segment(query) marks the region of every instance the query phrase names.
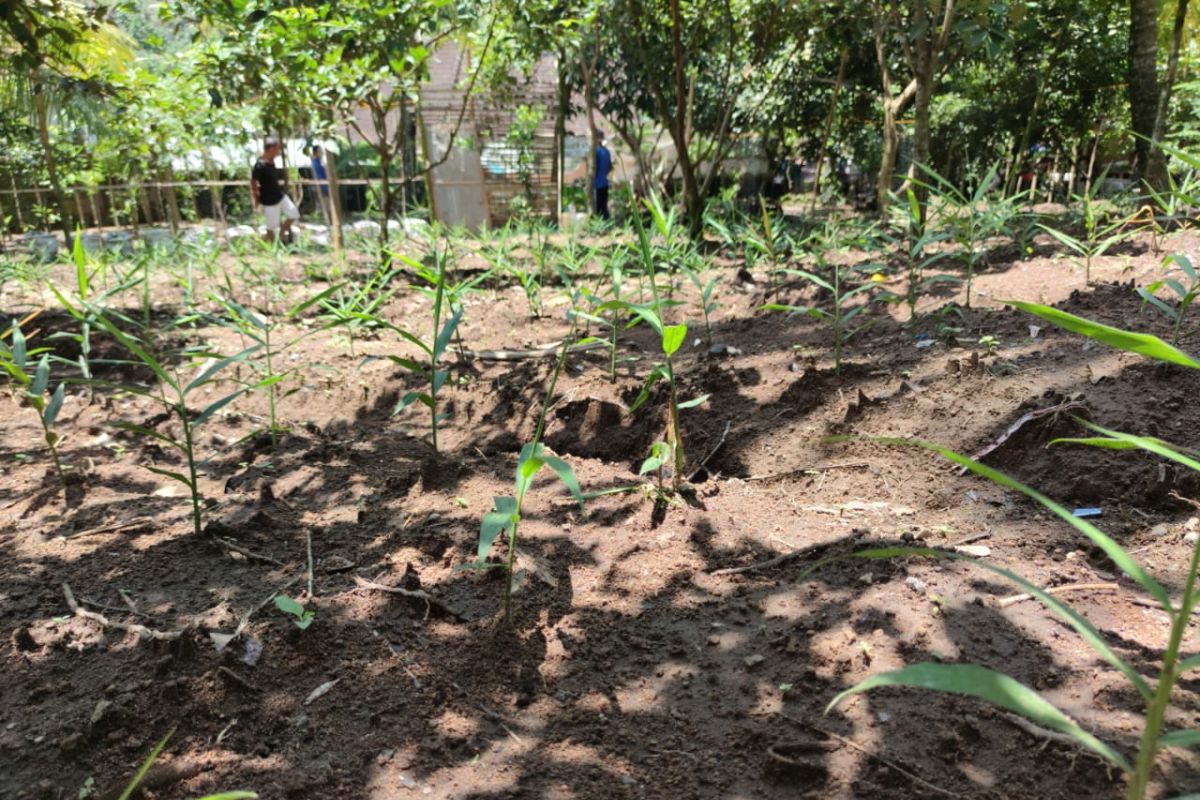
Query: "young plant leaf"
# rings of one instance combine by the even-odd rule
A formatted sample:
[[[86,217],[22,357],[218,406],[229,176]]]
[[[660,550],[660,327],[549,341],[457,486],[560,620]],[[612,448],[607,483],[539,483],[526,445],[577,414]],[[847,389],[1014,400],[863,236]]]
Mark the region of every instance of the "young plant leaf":
[[[1129,762],[1114,749],[1084,730],[1079,725],[1033,690],[1008,676],[974,664],[954,664],[920,663],[897,670],[874,675],[837,695],[826,708],[827,713],[849,696],[880,687],[902,686],[927,689],[976,697],[1016,713],[1046,728],[1065,734],[1125,771],[1132,771]]]
[[[502,496],[494,498],[494,510],[485,515],[482,522],[477,552],[476,566],[481,567],[485,566],[487,556],[494,542],[501,532],[511,533],[519,514],[517,499],[510,497]]]
[[[289,596],[280,594],[275,596],[274,603],[279,610],[296,617],[300,617],[304,614],[305,610],[304,606]]]
[[[662,348],[665,354],[669,356],[673,355],[682,345],[686,338],[687,332],[687,324],[681,324],[679,325],[665,326],[662,330]]]
[[[48,384],[50,367],[48,355],[43,355],[38,364],[32,386],[28,392],[35,397],[40,398],[44,395]]]
[[[883,437],[876,437],[869,440],[885,444],[921,447],[932,451],[978,475],[1006,488],[1019,492],[1034,500],[1076,529],[1090,540],[1123,572],[1136,582],[1159,602],[1165,611],[1173,614],[1173,607],[1166,591],[1160,583],[1142,569],[1140,565],[1109,536],[1084,519],[1075,516],[1065,507],[1039,492],[992,468],[937,444],[924,441]],[[846,437],[831,437],[830,441],[844,441]]]
[[[1200,369],[1200,362],[1155,336],[1127,331],[1092,321],[1040,304],[1014,300],[999,301],[1010,305],[1072,332],[1081,334],[1111,347],[1136,353],[1165,362]]]
[[[571,466],[563,459],[553,456],[544,456],[545,465],[558,476],[567,487],[572,496],[583,506],[584,500],[577,478]]]
[[[1171,731],[1163,734],[1159,740],[1160,746],[1195,747],[1200,747],[1200,729],[1183,730]]]
[[[639,470],[639,475],[644,475],[648,473],[657,471],[663,467],[670,459],[670,446],[664,442],[656,442],[652,447],[651,456],[644,461]]]
[[[995,564],[950,551],[919,547],[883,547],[868,549],[822,559],[800,573],[798,580],[804,578],[829,564],[849,559],[867,559],[871,560],[915,557],[926,558],[940,558],[965,562],[1007,578],[1059,616],[1068,624],[1108,663],[1127,677],[1146,701],[1154,696],[1150,686],[1140,673],[1116,654],[1090,622],[1071,607],[1019,575]]]
[[[48,427],[52,426],[56,420],[65,398],[65,384],[60,383],[53,394],[42,415],[45,426]]]
[[[156,746],[130,782],[125,788],[119,796],[117,800],[129,800],[174,733],[176,728],[172,728]]]

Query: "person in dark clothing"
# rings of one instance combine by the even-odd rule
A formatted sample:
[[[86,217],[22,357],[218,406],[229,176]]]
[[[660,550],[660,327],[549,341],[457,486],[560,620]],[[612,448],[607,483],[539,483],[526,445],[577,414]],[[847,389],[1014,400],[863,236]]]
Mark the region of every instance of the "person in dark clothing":
[[[595,160],[595,175],[593,187],[595,192],[595,205],[596,215],[607,221],[610,217],[608,205],[609,187],[609,176],[613,169],[612,157],[605,144],[605,137],[603,133],[598,133]]]
[[[277,137],[269,136],[264,139],[264,147],[262,155],[256,160],[252,170],[251,187],[255,208],[261,207],[266,221],[266,241],[273,242],[280,238],[285,242],[291,241],[291,226],[299,217],[299,211],[286,192],[284,175],[275,167],[275,160],[282,152],[282,144]]]

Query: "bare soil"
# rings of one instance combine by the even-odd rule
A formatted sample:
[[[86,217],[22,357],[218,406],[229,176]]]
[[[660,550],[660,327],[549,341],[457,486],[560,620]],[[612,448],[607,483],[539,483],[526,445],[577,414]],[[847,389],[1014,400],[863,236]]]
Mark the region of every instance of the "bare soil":
[[[1138,694],[1037,601],[999,605],[1018,589],[969,564],[930,560],[840,561],[803,576],[815,561],[875,543],[971,544],[1039,585],[1116,584],[1062,594],[1147,676],[1166,645],[1167,619],[1075,531],[1023,497],[958,471],[928,451],[861,441],[830,443],[830,434],[924,438],[971,455],[994,443],[1026,413],[1043,410],[983,459],[1068,506],[1101,507],[1099,523],[1174,592],[1182,585],[1196,514],[1197,477],[1143,455],[1046,443],[1083,431],[1071,416],[1200,448],[1200,375],[1102,348],[999,305],[1004,297],[1044,301],[1091,318],[1168,337],[1171,328],[1133,293],[1157,275],[1162,258],[1141,241],[1093,265],[1094,286],[1046,240],[1026,260],[993,260],[977,278],[975,308],[929,314],[910,327],[882,308],[873,327],[850,342],[840,376],[832,368],[830,331],[809,318],[762,314],[765,280],[723,260],[710,354],[693,301],[676,312],[694,324],[678,364],[682,397],[712,396],[682,416],[693,492],[663,508],[638,491],[592,498],[582,508],[547,474],[529,494],[521,525],[524,579],[505,624],[501,573],[458,570],[475,557],[480,521],[497,495],[511,494],[517,452],[535,431],[552,360],[454,362],[436,460],[424,443],[429,413],[418,404],[392,416],[398,398],[417,384],[383,355],[412,352],[387,332],[348,342],[338,330],[311,334],[282,356],[298,373],[279,409],[290,430],[272,447],[262,393],[242,397],[200,430],[206,535],[194,536],[184,488],[144,468],[179,469],[177,454],[115,426],[122,421],[177,432],[151,401],[115,390],[71,388],[59,422],[73,478],[63,498],[32,410],[0,404],[0,653],[0,798],[115,798],[161,737],[176,731],[146,782],[148,797],[190,798],[221,790],[252,789],[264,798],[933,798],[1120,798],[1123,780],[1093,756],[1020,727],[1004,714],[974,699],[906,690],[874,691],[824,713],[835,693],[876,672],[933,659],[998,667],[1041,692],[1102,738],[1131,754],[1141,729]],[[547,417],[547,445],[573,465],[586,492],[643,483],[636,470],[665,428],[665,393],[629,414],[658,346],[644,328],[622,334],[620,376],[610,384],[603,350],[570,356]],[[473,351],[550,343],[566,334],[565,305],[547,295],[547,316],[530,322],[521,289],[496,285],[468,299],[461,337]],[[1154,798],[1200,791],[1200,759],[1174,748],[1160,756]],[[430,314],[425,296],[403,290],[384,311],[396,323],[424,334]],[[5,286],[4,318],[55,305],[45,286]],[[1168,722],[1174,727],[1200,727],[1200,681],[1182,681]],[[70,613],[63,584],[88,608],[113,622],[182,635],[163,641]],[[154,279],[157,320],[180,312],[180,289],[166,273]],[[221,328],[193,326],[164,335],[236,349],[239,340]],[[301,631],[268,600],[281,589],[317,613]],[[51,309],[36,320],[36,344],[73,323]],[[280,268],[300,298],[305,269],[319,257],[296,256]],[[1197,237],[1181,233],[1167,240],[1168,252],[1195,252]],[[101,378],[146,381],[137,369],[103,366]],[[363,586],[362,582],[429,593],[428,601]],[[789,561],[733,574],[716,574],[791,553]],[[234,388],[231,375],[197,400],[197,406]],[[784,291],[791,303],[819,299],[797,285]],[[295,335],[316,327],[311,315],[280,330]],[[927,312],[964,296],[926,299]],[[133,295],[120,298],[129,315],[141,314]],[[312,597],[305,586],[311,544]],[[1195,626],[1185,649],[1200,650]],[[1185,350],[1198,331],[1184,325]],[[65,267],[52,277],[73,286]],[[263,301],[245,286],[243,302]]]

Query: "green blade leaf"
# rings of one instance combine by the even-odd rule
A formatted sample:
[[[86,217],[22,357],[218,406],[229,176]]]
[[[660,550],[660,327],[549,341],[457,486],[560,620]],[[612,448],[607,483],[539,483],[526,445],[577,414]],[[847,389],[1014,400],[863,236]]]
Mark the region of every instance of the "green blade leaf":
[[[670,460],[671,453],[669,445],[662,441],[654,443],[652,447],[651,454],[641,465],[638,474],[642,475],[659,470]]]
[[[680,325],[665,326],[662,330],[662,347],[665,354],[669,356],[673,355],[682,345],[686,338],[687,332],[687,324],[678,324]]]
[[[1143,437],[1107,429],[1083,419],[1076,418],[1078,422],[1093,430],[1101,433],[1110,438],[1101,441],[1112,442],[1118,445],[1113,449],[1122,449],[1135,448],[1144,450],[1180,464],[1200,474],[1200,462],[1185,455],[1168,442],[1152,437]]]
[[[1200,654],[1197,654],[1184,659],[1179,663],[1179,672],[1181,673],[1200,668]]]
[[[89,294],[89,277],[86,266],[86,255],[83,247],[82,240],[79,229],[77,227],[73,248],[73,261],[76,268],[76,275],[78,288],[80,299],[86,302]]]
[[[250,390],[250,387],[244,387],[214,402],[204,409],[191,423],[192,427],[198,427],[202,425],[216,413],[237,398]]]
[[[1014,300],[1001,301],[1065,329],[1088,337],[1114,348],[1136,353],[1165,362],[1200,369],[1200,363],[1185,353],[1154,336],[1126,331],[1089,320],[1044,305]]]
[[[48,355],[43,355],[37,366],[35,377],[32,385],[29,391],[34,397],[41,398],[44,394],[48,385],[50,365]]]
[[[192,485],[190,479],[186,476],[180,473],[156,467],[146,464],[145,468],[152,472],[172,479],[182,483],[190,489]]]
[[[65,397],[65,384],[60,383],[56,389],[51,399],[42,415],[44,424],[48,428],[52,426],[56,420],[59,413]]]
[[[1187,730],[1178,730],[1165,733],[1160,737],[1159,742],[1161,746],[1194,747],[1200,747],[1200,729],[1189,729]]]
[[[464,314],[464,310],[460,305],[454,312],[452,316],[446,320],[435,342],[431,360],[435,363],[440,360],[455,332]]]
[[[154,358],[131,337],[124,333],[103,315],[97,315],[94,320],[96,324],[112,336],[126,349],[133,353],[136,358],[153,372],[160,382],[179,392],[180,386],[155,358]]]
[[[1074,527],[1103,551],[1114,564],[1156,599],[1169,614],[1174,613],[1167,591],[1156,580],[1142,569],[1114,540],[1087,521],[1074,515],[1066,508],[1039,492],[992,468],[937,444],[916,440],[879,437],[869,440],[886,444],[923,447],[937,453],[972,472],[997,484],[1021,493],[1034,500]]]
[[[427,374],[429,370],[428,365],[414,360],[402,357],[388,355],[388,359],[410,371],[419,374]]]
[[[172,728],[156,746],[130,782],[122,792],[117,800],[128,800],[137,788],[168,742],[175,732],[175,728]],[[76,240],[78,245],[79,237],[77,236]]]
[[[275,596],[274,603],[279,610],[298,618],[303,616],[305,611],[304,606],[289,596],[280,594]]]
[[[242,790],[234,790],[236,791],[225,792],[217,794],[207,795],[197,800],[257,800],[258,796],[255,792]]]
[[[339,284],[332,285],[321,292],[291,308],[286,314],[287,319],[292,319],[300,315],[313,306],[322,302],[345,286],[347,282],[343,282]]]
[[[262,345],[255,345],[237,354],[226,357],[211,364],[205,369],[182,390],[185,395],[208,382],[213,376],[233,363],[245,361],[249,356],[261,349]]]
[[[12,350],[14,363],[23,370],[25,368],[27,359],[27,346],[26,339],[16,320],[12,321],[12,331],[13,345]]]
[[[571,466],[563,459],[553,456],[544,456],[545,465],[551,469],[562,481],[567,487],[572,496],[583,506],[584,500],[577,478]]]
[[[1066,246],[1078,255],[1086,257],[1087,253],[1087,249],[1084,243],[1077,239],[1063,232],[1039,223],[1038,227]]]
[[[480,566],[484,565],[488,554],[494,542],[501,532],[511,533],[517,521],[519,511],[516,499],[508,497],[494,497],[494,510],[486,514],[482,521],[478,546],[476,564]]]
[[[826,713],[849,696],[876,688],[902,686],[926,689],[975,697],[1016,713],[1044,727],[1070,736],[1081,744],[1127,772],[1131,770],[1130,764],[1118,752],[1083,729],[1079,725],[1033,690],[1008,676],[974,664],[954,664],[920,663],[898,670],[877,674],[838,694],[827,707]]]
[[[656,312],[647,307],[638,305],[631,305],[629,308],[636,316],[644,321],[662,337],[664,336],[664,327],[661,319]]]
[[[410,405],[415,402],[420,401],[428,405],[433,401],[428,395],[414,391],[404,395],[393,410],[392,414],[393,416]]]
[[[797,269],[787,269],[783,272],[790,275],[797,275],[804,278],[820,287],[834,293],[834,287],[830,282],[819,276],[809,271]]]
[[[1178,316],[1176,310],[1167,303],[1153,294],[1150,287],[1138,287],[1136,290],[1137,294],[1142,297],[1144,302],[1151,304],[1155,307],[1170,319],[1174,319]]]
[[[801,579],[831,563],[851,559],[885,559],[915,557],[930,558],[942,558],[965,562],[1007,578],[1059,616],[1068,624],[1108,663],[1127,677],[1146,701],[1154,696],[1150,685],[1135,669],[1116,654],[1090,622],[1070,606],[1019,575],[997,565],[954,552],[922,547],[884,547],[864,550],[820,560],[803,571],[797,579]]]
[[[700,405],[707,401],[711,395],[710,394],[706,394],[677,404],[677,409],[682,410],[689,409]]]
[[[634,403],[630,408],[631,413],[637,410],[649,397],[652,387],[660,380],[666,377],[666,371],[664,366],[656,366],[648,375],[641,391]]]

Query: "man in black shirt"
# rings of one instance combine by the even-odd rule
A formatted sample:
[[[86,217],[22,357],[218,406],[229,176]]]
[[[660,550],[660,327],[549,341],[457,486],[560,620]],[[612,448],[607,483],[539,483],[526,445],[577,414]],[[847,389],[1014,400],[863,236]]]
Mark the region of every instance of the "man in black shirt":
[[[277,137],[269,136],[264,139],[264,151],[254,164],[252,171],[251,189],[256,209],[261,206],[265,217],[267,230],[265,239],[271,243],[281,236],[284,242],[291,241],[291,227],[293,222],[299,219],[299,211],[285,191],[285,179],[275,165],[275,160],[282,152],[282,144]]]

